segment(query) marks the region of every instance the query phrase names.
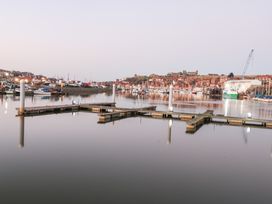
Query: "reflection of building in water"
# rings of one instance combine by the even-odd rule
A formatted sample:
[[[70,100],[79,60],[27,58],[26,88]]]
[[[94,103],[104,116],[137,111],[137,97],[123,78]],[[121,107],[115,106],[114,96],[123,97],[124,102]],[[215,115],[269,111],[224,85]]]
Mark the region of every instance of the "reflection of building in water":
[[[240,115],[243,115],[244,113],[244,100],[242,100],[240,106]]]
[[[229,115],[229,99],[225,99],[224,102],[224,115],[227,116]]]
[[[23,148],[24,146],[24,138],[25,124],[25,119],[22,115],[20,118],[19,116],[20,124],[20,138],[19,147]]]
[[[263,119],[267,119],[270,120],[272,117],[272,104],[266,103],[260,103],[247,100],[240,100],[224,99],[224,110],[223,108],[224,114],[225,116],[229,116],[248,117]]]
[[[167,144],[171,144],[171,138],[172,140],[171,136],[172,126],[173,121],[171,118],[168,123],[168,139]]]
[[[6,99],[5,104],[5,106],[4,109],[5,107],[4,114],[6,114],[8,113],[8,101]]]
[[[269,106],[269,104],[266,104],[268,105],[262,108],[259,108],[258,111],[258,117],[260,118],[267,119],[271,119],[272,117],[272,106]]]
[[[224,104],[220,100],[210,99],[209,96],[202,95],[201,97],[191,94],[180,94],[174,93],[173,96],[173,101],[172,105],[176,108],[193,108],[193,109],[201,107],[209,109],[214,109],[218,108],[223,107]],[[119,95],[125,97],[125,98],[134,99],[134,100],[136,104],[137,99],[143,101],[145,100],[151,103],[154,103],[164,105],[168,105],[169,95],[165,94],[151,93],[143,95],[137,95],[135,96],[128,92],[120,92]]]

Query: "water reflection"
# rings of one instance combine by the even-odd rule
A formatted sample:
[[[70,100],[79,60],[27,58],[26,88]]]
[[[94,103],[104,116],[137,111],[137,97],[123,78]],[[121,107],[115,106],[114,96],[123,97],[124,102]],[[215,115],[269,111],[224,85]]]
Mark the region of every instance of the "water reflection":
[[[78,112],[72,112],[72,116],[74,117],[78,115]]]
[[[224,104],[224,115],[227,116],[228,116],[229,112],[229,99],[225,99]]]
[[[245,144],[249,143],[248,142],[248,136],[250,133],[251,132],[251,128],[249,127],[244,128],[242,129],[242,133]]]
[[[5,107],[4,105],[5,111],[4,109],[4,114],[7,114],[8,112],[8,103],[9,102],[5,101]]]
[[[221,110],[223,111],[225,116],[229,116],[246,117],[250,117],[264,119],[269,119],[269,121],[272,117],[272,103],[262,103],[249,100],[239,100],[225,99],[224,101],[223,99],[224,108]],[[220,114],[220,107],[217,108],[217,110]]]
[[[270,150],[270,156],[272,160],[272,144]]]
[[[192,112],[202,112],[208,107],[216,111],[215,113],[223,114],[227,116],[247,116],[247,113],[252,112],[252,117],[257,118],[271,119],[272,115],[272,104],[264,103],[259,103],[248,100],[243,100],[245,101],[227,99],[222,101],[214,101],[210,100],[204,101],[198,101],[192,98],[182,98],[176,97],[174,99],[176,103],[176,107],[177,111]],[[103,101],[111,100],[111,97],[103,94],[99,95],[95,95],[87,97],[86,99],[74,96],[68,96],[46,97],[47,98],[36,96],[26,97],[26,104],[29,106],[41,105],[64,104],[70,104],[72,100],[78,100],[83,103]],[[142,107],[148,105],[156,105],[158,110],[162,110],[162,109],[168,105],[160,103],[165,99],[155,96],[150,96],[149,98],[146,96],[138,96],[133,100],[129,100],[121,96],[117,102],[121,106],[134,107],[138,106]],[[16,103],[18,96],[11,96],[5,95],[0,97],[0,108],[2,116],[7,117],[12,116],[13,118],[16,114],[16,107],[18,107],[18,103]],[[242,138],[244,144],[248,144],[251,131],[250,127],[243,127],[239,130],[239,137]],[[168,127],[167,132],[165,131],[165,143],[172,144],[172,129],[173,121],[168,119]],[[20,141],[19,146],[24,148],[24,118],[19,118],[20,124]],[[183,102],[178,100],[193,100],[185,106]],[[78,117],[80,113],[76,112],[72,112],[72,117]],[[159,101],[151,102],[152,97]],[[140,124],[142,121],[142,117],[139,118]],[[111,124],[115,125],[114,120]]]
[[[197,109],[199,108],[216,109],[224,106],[221,100],[217,99],[213,99],[207,96],[201,95],[202,96],[187,94],[180,94],[174,93],[173,96],[173,105],[176,109],[179,108],[186,108]],[[144,102],[148,102],[149,104],[164,105],[168,104],[169,95],[167,94],[159,94],[135,95],[128,92],[123,92],[125,93],[118,92],[118,97],[123,98],[132,99],[134,103]]]
[[[21,116],[19,117],[20,125],[20,136],[19,143],[19,147],[22,148],[24,147],[24,141],[25,127],[25,117]]]
[[[197,97],[189,95],[180,95],[174,94],[173,99],[173,105],[177,111],[192,112],[202,112],[208,109],[214,110],[216,114],[223,114],[226,116],[239,116],[246,117],[248,113],[251,113],[253,118],[272,119],[272,104],[266,103],[262,103],[249,100],[234,100],[230,99],[220,100],[216,100],[206,97]],[[98,100],[99,97],[103,101],[108,101],[112,97],[102,94],[98,95],[92,95],[87,97],[71,96],[31,96],[26,97],[26,104],[30,106],[34,105],[61,104],[70,104],[72,100],[78,101],[81,103],[89,103]],[[130,94],[124,94],[120,93],[117,96],[118,98],[117,102],[128,107],[141,107],[147,105],[156,105],[158,110],[164,110],[167,108],[168,100],[168,95],[140,95],[134,96]],[[13,103],[15,101],[20,101],[18,96],[3,95],[0,99],[1,103],[6,109],[4,112],[7,113],[7,107],[8,103]],[[131,99],[133,100],[126,100]]]
[[[173,121],[171,118],[168,123],[168,137],[167,144],[171,144],[172,140],[172,127]]]

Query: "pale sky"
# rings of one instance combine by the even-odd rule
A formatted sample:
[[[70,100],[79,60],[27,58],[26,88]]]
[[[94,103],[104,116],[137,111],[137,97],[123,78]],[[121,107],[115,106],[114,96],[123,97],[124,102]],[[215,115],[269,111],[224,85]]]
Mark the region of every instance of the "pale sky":
[[[230,0],[226,1],[216,0],[137,0],[133,1],[127,0],[37,0],[0,0],[0,68],[14,70],[29,71],[50,76],[62,76],[66,78],[69,72],[70,78],[77,78],[83,80],[111,80],[136,74],[149,74],[154,73],[163,74],[185,70],[197,70],[201,73],[223,73],[227,74],[232,71],[236,74],[241,74],[251,48],[255,48],[253,67],[249,67],[248,74],[263,73],[272,74],[272,59],[271,55],[272,49],[272,0]]]

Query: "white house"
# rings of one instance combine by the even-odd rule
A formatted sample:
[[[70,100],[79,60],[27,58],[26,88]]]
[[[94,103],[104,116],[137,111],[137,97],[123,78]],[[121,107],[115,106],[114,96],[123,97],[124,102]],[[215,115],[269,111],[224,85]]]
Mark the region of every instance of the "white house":
[[[262,82],[259,80],[229,80],[224,83],[224,90],[230,90],[237,91],[239,93],[243,93],[247,91],[250,87],[254,86],[258,86],[262,85]]]

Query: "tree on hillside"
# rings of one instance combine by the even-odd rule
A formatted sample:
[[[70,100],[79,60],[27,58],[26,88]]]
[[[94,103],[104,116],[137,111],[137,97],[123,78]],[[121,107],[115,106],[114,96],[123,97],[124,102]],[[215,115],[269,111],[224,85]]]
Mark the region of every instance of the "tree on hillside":
[[[232,71],[230,74],[229,72],[228,78],[233,78],[234,77],[234,73]]]

